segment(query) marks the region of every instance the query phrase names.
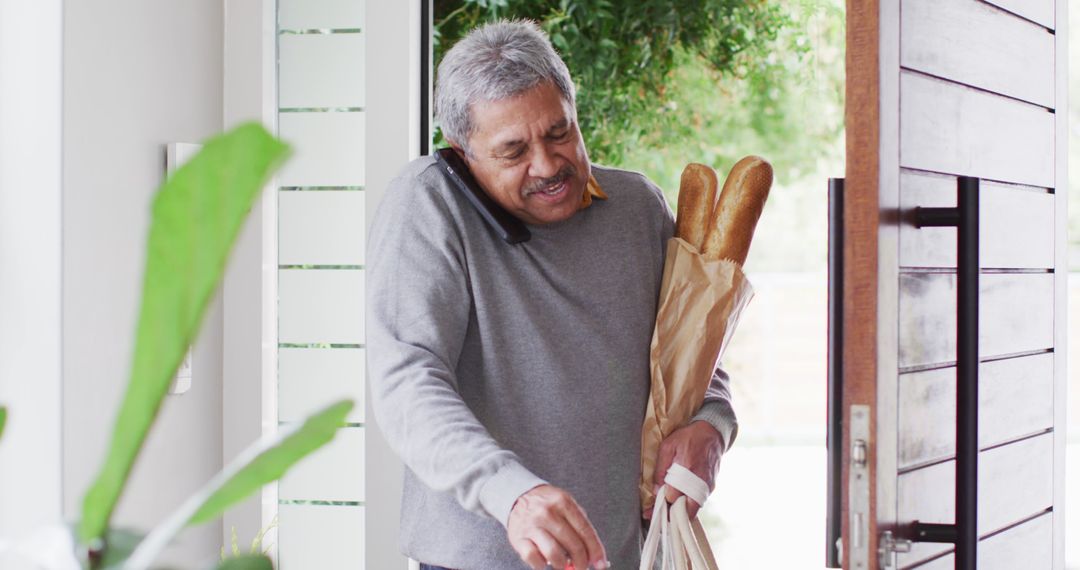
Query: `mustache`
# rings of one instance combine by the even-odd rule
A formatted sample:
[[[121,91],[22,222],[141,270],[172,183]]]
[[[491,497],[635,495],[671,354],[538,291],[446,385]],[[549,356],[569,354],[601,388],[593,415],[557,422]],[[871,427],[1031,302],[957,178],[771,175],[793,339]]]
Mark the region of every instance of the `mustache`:
[[[522,195],[527,195],[544,189],[548,187],[560,184],[577,174],[576,168],[571,165],[566,165],[554,176],[538,180],[526,186]]]

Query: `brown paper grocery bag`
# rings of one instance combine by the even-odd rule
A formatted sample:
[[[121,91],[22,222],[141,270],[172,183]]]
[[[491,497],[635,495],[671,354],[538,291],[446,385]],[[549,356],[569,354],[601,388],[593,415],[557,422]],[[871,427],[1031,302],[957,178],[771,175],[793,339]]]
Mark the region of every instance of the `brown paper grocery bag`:
[[[671,238],[668,243],[656,322],[650,352],[652,381],[642,435],[642,474],[639,487],[643,510],[654,505],[653,474],[658,449],[663,439],[686,422],[700,407],[716,366],[734,331],[742,310],[753,296],[752,287],[738,264],[729,260],[707,260],[682,238]]]

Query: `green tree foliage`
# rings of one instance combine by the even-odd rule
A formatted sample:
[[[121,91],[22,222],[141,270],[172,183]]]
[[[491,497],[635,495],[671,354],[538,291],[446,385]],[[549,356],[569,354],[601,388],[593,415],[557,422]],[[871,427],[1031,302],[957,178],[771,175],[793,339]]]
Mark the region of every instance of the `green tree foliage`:
[[[826,264],[827,238],[826,179],[831,176],[843,176],[844,137],[844,12],[838,0],[807,0],[784,4],[788,22],[779,32],[770,52],[740,75],[723,74],[692,60],[675,69],[672,114],[681,114],[680,128],[658,133],[654,141],[631,148],[621,166],[642,171],[666,190],[671,204],[675,202],[679,176],[686,162],[701,162],[715,167],[723,176],[736,160],[750,153],[766,157],[775,167],[776,183],[759,224],[747,266],[751,272],[823,271]]]
[[[695,161],[709,164],[724,171],[745,154],[759,154],[769,159],[775,166],[779,182],[788,184],[798,181],[817,169],[820,161],[841,151],[843,124],[843,12],[828,2],[813,0],[794,5],[787,10],[785,27],[779,30],[767,53],[741,65],[732,72],[717,69],[686,53],[670,77],[673,86],[664,102],[668,123],[628,151],[628,162],[652,175],[667,188],[677,185],[677,173],[686,162]]]
[[[614,2],[604,0],[437,0],[435,4],[436,64],[447,49],[473,27],[498,18],[530,18],[541,24],[566,62],[578,87],[578,107],[581,126],[591,157],[595,162],[631,166],[653,154],[678,153],[683,164],[689,159],[716,164],[733,162],[751,146],[768,152],[783,176],[797,175],[823,153],[812,151],[823,140],[835,140],[843,125],[839,113],[805,109],[800,103],[819,103],[822,98],[839,101],[842,94],[842,69],[821,75],[820,56],[813,48],[829,41],[842,42],[842,12],[835,1],[805,0],[780,4],[774,1],[698,0],[646,0],[638,2]],[[821,14],[830,11],[835,17],[823,23]]]
[[[435,0],[436,60],[472,27],[499,18],[530,18],[541,24],[566,62],[577,86],[579,119],[591,161],[641,171],[663,188],[674,205],[680,172],[687,162],[709,163],[723,175],[744,154],[759,154],[773,162],[778,182],[773,194],[783,194],[785,199],[768,202],[750,262],[760,270],[818,270],[825,264],[825,178],[843,175],[844,12],[841,0],[644,0],[635,2],[595,0]]]
[[[549,35],[553,44],[564,58],[579,89],[577,101],[582,132],[595,161],[619,164],[628,149],[676,127],[677,117],[666,111],[675,69],[689,57],[698,59],[716,70],[729,73],[750,69],[750,63],[765,56],[779,29],[787,20],[778,7],[762,0],[644,0],[632,2],[604,0],[440,0],[435,3],[435,18],[438,41],[436,61],[448,47],[476,25],[500,18],[526,18],[536,20]]]

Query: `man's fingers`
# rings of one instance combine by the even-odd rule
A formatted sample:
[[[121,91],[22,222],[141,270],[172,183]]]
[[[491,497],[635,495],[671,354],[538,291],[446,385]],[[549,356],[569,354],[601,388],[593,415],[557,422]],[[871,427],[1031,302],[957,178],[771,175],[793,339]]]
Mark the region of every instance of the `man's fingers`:
[[[683,496],[682,492],[670,486],[665,486],[666,492],[665,496],[669,504],[670,503],[674,503],[678,498],[678,497]]]
[[[695,421],[676,430],[663,440],[658,450],[653,476],[656,486],[657,500],[665,500],[670,504],[684,494],[668,486],[664,492],[660,493],[661,486],[665,483],[668,471],[674,463],[679,463],[707,484],[710,493],[714,488],[716,471],[724,451],[724,442],[718,431],[705,421]],[[695,518],[702,506],[687,496],[687,513],[691,519]],[[643,518],[651,520],[651,511],[643,511]]]
[[[536,529],[532,534],[531,538],[533,542],[539,550],[547,564],[556,569],[563,569],[570,561],[567,551],[557,540],[551,533],[544,529]]]
[[[521,558],[528,566],[534,570],[544,570],[548,563],[534,542],[528,539],[521,539],[513,545]]]
[[[548,485],[541,485],[523,494],[513,505],[506,529],[511,543],[522,559],[531,565],[539,555],[545,563],[561,570],[571,563],[577,570],[585,570],[591,566],[599,570],[608,568],[606,553],[595,529],[589,521],[586,514],[568,492]]]
[[[576,528],[567,521],[561,524],[558,524],[551,528],[551,533],[554,538],[569,556],[575,568],[588,568],[590,561],[585,543],[584,538]],[[559,565],[554,567],[561,568]]]
[[[689,520],[693,521],[696,517],[701,507],[693,498],[687,497],[687,506],[688,516]]]
[[[661,444],[658,453],[656,462],[654,467],[653,480],[656,485],[662,484],[667,471],[674,460],[675,454],[675,446],[669,444],[665,442]]]
[[[603,564],[593,564],[607,561],[606,552],[595,529],[580,506],[571,499],[569,504],[565,506],[562,513],[571,529],[576,532],[576,539],[580,541],[582,559],[578,557],[576,552],[571,550],[575,568],[580,569],[587,568],[589,564],[599,567]]]

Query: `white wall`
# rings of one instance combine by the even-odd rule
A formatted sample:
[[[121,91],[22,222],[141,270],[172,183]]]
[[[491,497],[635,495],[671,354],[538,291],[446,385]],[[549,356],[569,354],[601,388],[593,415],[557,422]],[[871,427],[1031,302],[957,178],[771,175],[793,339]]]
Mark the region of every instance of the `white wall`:
[[[0,0],[0,231],[0,403],[10,407],[9,423],[0,442],[0,537],[16,535],[38,525],[56,522],[61,513],[61,427],[61,310],[61,93],[62,5],[60,0],[35,1]]]
[[[213,0],[158,1],[140,0],[65,1],[64,6],[63,96],[63,363],[64,513],[70,518],[78,512],[82,495],[99,467],[128,375],[139,297],[151,198],[163,175],[163,146],[171,141],[196,142],[222,129],[222,2]],[[222,466],[221,306],[218,298],[208,317],[194,355],[193,386],[185,395],[168,397],[117,513],[115,523],[148,530]],[[189,568],[216,558],[221,536],[219,522],[186,533],[169,561]]]

